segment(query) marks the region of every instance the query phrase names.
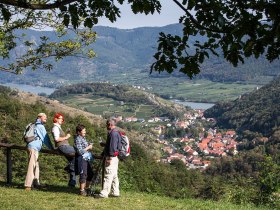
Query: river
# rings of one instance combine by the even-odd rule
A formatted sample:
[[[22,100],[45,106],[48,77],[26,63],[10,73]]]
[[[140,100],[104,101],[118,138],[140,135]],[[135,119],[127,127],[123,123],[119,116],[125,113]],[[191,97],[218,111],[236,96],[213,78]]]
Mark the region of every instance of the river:
[[[7,86],[13,89],[14,88],[25,92],[29,92],[35,94],[46,93],[44,94],[49,95],[55,91],[57,89],[44,87],[38,86],[34,86],[22,84],[8,83],[4,83],[6,84],[2,84],[0,85]]]
[[[177,100],[173,100],[173,102],[184,105],[184,106],[188,106],[192,108],[193,109],[201,109],[205,110],[210,108],[214,106],[216,104],[210,103],[204,103],[190,102]]]

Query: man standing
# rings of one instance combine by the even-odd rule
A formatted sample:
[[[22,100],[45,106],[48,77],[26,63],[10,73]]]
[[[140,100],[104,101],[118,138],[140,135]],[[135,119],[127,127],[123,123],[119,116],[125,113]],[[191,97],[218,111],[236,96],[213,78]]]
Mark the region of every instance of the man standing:
[[[53,150],[53,146],[52,145],[49,137],[47,133],[44,125],[47,121],[47,117],[45,113],[39,113],[35,122],[35,129],[34,133],[35,135],[35,139],[31,142],[27,144],[27,148],[29,156],[28,170],[27,173],[25,181],[25,190],[30,191],[32,187],[36,187],[35,188],[40,186],[39,179],[39,165],[38,158],[40,149],[41,150],[43,142],[49,149]]]
[[[104,181],[103,188],[100,194],[96,195],[96,198],[107,198],[110,192],[111,190],[111,192],[110,196],[115,197],[119,197],[120,195],[119,187],[118,170],[118,165],[119,161],[118,157],[119,145],[121,141],[121,137],[118,130],[116,128],[116,121],[113,119],[109,119],[111,120],[107,120],[106,124],[108,132],[107,139],[104,149],[105,161]]]

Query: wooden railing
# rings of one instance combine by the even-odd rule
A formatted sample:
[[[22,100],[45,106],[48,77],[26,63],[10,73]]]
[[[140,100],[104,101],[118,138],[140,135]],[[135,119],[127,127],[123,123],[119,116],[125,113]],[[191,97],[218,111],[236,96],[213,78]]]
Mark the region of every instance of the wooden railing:
[[[14,144],[0,143],[0,147],[6,149],[6,162],[7,168],[6,181],[8,185],[12,184],[12,149],[15,149],[27,151],[27,147],[23,146],[16,145]],[[63,154],[59,152],[60,151],[56,149],[54,150],[42,149],[41,148],[40,153],[44,153],[48,154],[64,156]],[[95,159],[102,159],[102,157],[97,155],[93,155]]]

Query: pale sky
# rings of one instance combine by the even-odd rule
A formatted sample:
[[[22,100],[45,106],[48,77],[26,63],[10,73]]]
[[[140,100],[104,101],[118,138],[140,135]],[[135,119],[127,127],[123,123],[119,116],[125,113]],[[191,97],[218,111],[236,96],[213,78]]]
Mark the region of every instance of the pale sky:
[[[135,15],[131,10],[130,5],[126,4],[121,6],[120,8],[122,13],[121,14],[121,18],[120,18],[116,21],[118,22],[112,23],[108,20],[104,19],[100,19],[98,25],[114,27],[124,29],[130,29],[140,27],[149,26],[153,27],[154,26],[163,26],[171,24],[178,23],[179,21],[180,16],[184,14],[183,10],[176,5],[172,0],[163,0],[161,1],[162,7],[161,14],[155,13],[152,15],[139,14]]]

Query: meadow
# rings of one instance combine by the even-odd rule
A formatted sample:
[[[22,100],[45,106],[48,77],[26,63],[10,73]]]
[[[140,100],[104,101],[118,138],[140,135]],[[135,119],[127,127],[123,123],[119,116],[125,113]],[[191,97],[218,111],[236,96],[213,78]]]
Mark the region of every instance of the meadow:
[[[182,98],[188,101],[199,102],[208,102],[214,103],[220,101],[224,101],[233,100],[237,98],[241,95],[255,90],[258,86],[254,84],[234,83],[227,83],[213,82],[206,80],[195,80],[191,81],[189,80],[175,79],[171,81],[161,81],[160,82],[158,78],[154,78],[151,82],[153,87],[152,91],[158,94],[163,95],[170,96],[175,99]],[[165,80],[164,78],[160,80]]]
[[[148,75],[142,73],[141,76],[132,72],[128,75],[123,75],[122,77],[111,75],[113,82],[119,84],[129,84],[144,87],[146,91],[154,93],[165,96],[168,96],[177,99],[181,97],[188,101],[197,102],[204,102],[215,103],[219,101],[224,101],[233,100],[237,98],[241,95],[246,93],[251,92],[257,88],[263,86],[260,84],[266,84],[259,82],[252,83],[240,82],[214,82],[209,80],[201,79],[195,79],[191,80],[186,77],[151,77]],[[139,77],[144,78],[139,80]]]
[[[30,192],[24,191],[23,187],[19,185],[15,185],[8,187],[1,183],[0,186],[0,209],[10,210],[15,209],[28,210],[33,209],[48,210],[53,209],[51,210],[60,209],[58,210],[79,209],[84,210],[91,209],[106,210],[110,209],[115,210],[163,210],[161,209],[170,210],[189,210],[193,209],[200,210],[217,210],[221,209],[234,210],[264,210],[269,208],[261,207],[257,207],[250,205],[237,205],[226,202],[220,202],[192,199],[175,199],[168,197],[158,196],[154,194],[131,192],[121,192],[121,198],[96,199],[92,197],[82,197],[77,194],[78,189],[71,189],[61,186],[46,186],[40,190],[28,191]]]
[[[154,109],[152,105],[148,105],[140,104],[142,105],[130,104],[125,104],[123,105],[119,102],[114,100],[114,99],[97,96],[93,96],[88,94],[81,94],[79,95],[73,95],[65,97],[60,98],[59,100],[61,101],[65,104],[69,106],[84,110],[97,115],[108,116],[110,116],[114,114],[120,115],[124,117],[129,117],[134,116],[138,118],[142,118],[146,119],[150,118],[153,114],[153,109]]]

